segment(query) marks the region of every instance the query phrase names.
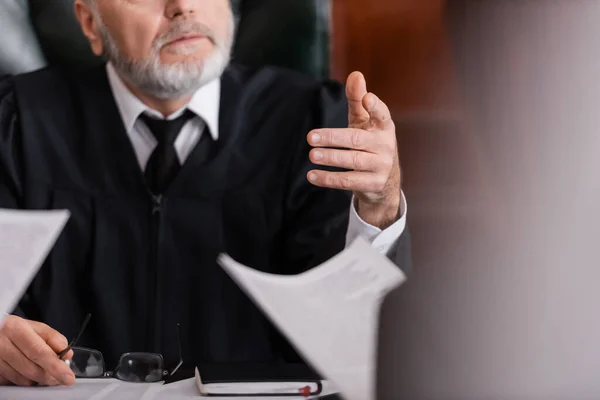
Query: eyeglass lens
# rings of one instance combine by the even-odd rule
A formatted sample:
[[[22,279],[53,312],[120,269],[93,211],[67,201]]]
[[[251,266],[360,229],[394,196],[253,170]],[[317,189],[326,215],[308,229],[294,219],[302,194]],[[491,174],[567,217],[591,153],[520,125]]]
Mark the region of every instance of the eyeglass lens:
[[[158,354],[146,353],[129,353],[123,355],[115,372],[115,377],[118,379],[130,382],[158,382],[162,380],[164,372],[162,356]]]
[[[98,378],[103,377],[105,370],[105,363],[102,354],[98,351],[90,349],[75,347],[73,347],[73,358],[67,361],[75,376],[81,378]]]

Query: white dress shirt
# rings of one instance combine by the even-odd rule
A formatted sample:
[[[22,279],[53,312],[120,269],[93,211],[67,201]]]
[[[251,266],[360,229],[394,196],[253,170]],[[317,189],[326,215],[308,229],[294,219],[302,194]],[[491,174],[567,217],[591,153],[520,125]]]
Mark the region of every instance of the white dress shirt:
[[[216,79],[199,89],[192,97],[188,104],[165,119],[171,120],[178,117],[187,109],[196,115],[184,125],[174,144],[180,163],[183,164],[206,130],[206,125],[213,140],[218,140],[219,132],[220,80]],[[160,118],[164,118],[160,113],[149,108],[126,87],[112,65],[108,63],[106,67],[111,88],[127,134],[131,141],[141,169],[144,170],[152,152],[157,145],[157,141],[143,121],[138,118],[143,113]],[[401,208],[401,218],[388,228],[382,230],[363,221],[355,210],[353,198],[351,203],[346,241],[346,246],[359,236],[366,239],[383,254],[386,254],[395,243],[405,229],[407,208],[405,199],[402,193]]]

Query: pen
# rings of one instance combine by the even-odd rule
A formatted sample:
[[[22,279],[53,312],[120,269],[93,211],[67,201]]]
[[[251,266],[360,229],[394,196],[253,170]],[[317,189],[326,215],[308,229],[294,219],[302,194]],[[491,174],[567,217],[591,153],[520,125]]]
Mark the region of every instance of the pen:
[[[57,356],[62,360],[63,358],[79,340],[85,329],[91,317],[91,313],[88,313],[78,333],[75,338],[71,341],[65,349],[57,353]]]

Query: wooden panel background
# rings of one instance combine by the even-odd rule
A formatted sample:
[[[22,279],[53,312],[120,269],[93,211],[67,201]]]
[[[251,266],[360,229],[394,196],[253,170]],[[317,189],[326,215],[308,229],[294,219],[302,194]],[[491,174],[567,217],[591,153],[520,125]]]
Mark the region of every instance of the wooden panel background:
[[[478,136],[465,128],[459,100],[458,87],[453,68],[453,60],[444,19],[445,0],[333,0],[332,29],[332,73],[334,78],[344,81],[350,72],[357,69],[365,74],[369,90],[377,94],[390,108],[395,121],[403,173],[403,189],[409,203],[408,222],[412,234],[415,268],[438,262],[442,253],[453,254],[453,240],[482,221],[489,207],[487,202],[494,192],[485,187],[490,181],[486,171],[485,157],[478,142]]]
[[[388,104],[395,114],[440,110],[444,110],[453,105],[453,82],[451,70],[451,64],[442,17],[445,0],[333,0],[333,9],[332,70],[334,78],[343,81],[352,70],[359,70],[364,73],[370,90],[378,94]]]

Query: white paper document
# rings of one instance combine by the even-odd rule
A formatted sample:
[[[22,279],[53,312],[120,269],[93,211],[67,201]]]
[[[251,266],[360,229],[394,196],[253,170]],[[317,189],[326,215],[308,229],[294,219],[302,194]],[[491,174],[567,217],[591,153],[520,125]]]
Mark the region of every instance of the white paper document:
[[[299,275],[285,276],[264,273],[240,264],[224,253],[219,258],[219,263],[232,278],[258,305],[314,367],[325,377],[333,382],[347,400],[370,400],[375,398],[375,377],[376,345],[380,306],[386,294],[403,283],[406,278],[399,268],[373,248],[368,242],[359,237],[341,253],[318,267]]]
[[[12,311],[38,271],[65,225],[69,217],[69,211],[28,211],[6,210],[0,209],[0,326],[6,314]]]

